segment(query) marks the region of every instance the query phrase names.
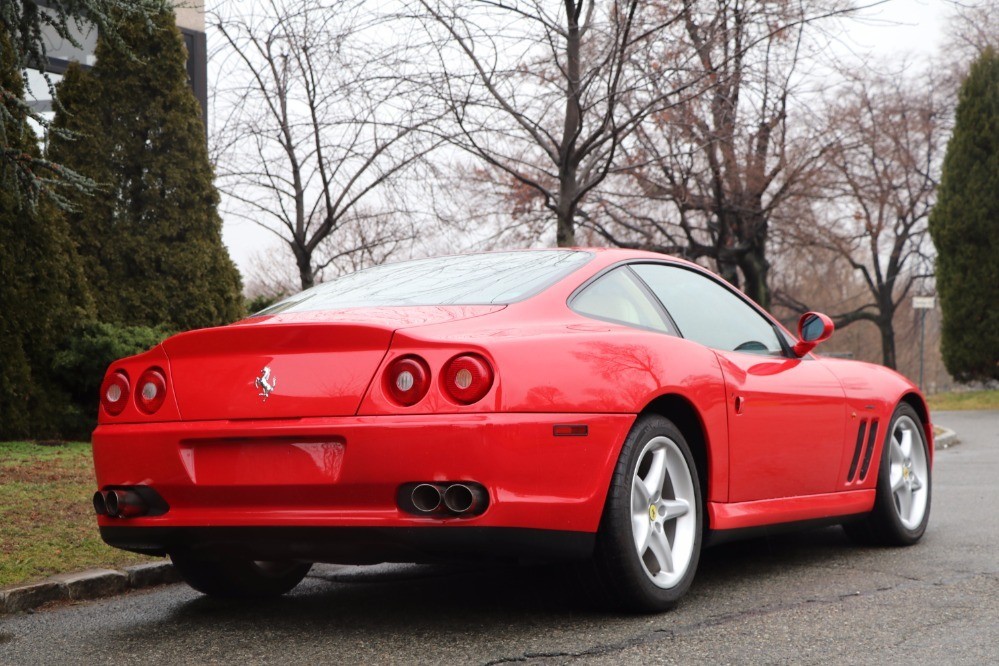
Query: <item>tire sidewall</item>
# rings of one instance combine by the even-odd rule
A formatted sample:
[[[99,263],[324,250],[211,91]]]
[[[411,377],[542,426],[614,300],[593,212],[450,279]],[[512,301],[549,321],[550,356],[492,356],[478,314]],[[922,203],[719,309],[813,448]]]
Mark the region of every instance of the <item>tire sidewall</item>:
[[[670,609],[688,590],[696,573],[702,541],[704,511],[699,472],[684,436],[672,422],[661,416],[640,416],[625,441],[615,470],[598,537],[598,549],[603,556],[603,564],[609,575],[607,583],[626,607],[652,612]],[[684,575],[672,588],[660,588],[649,578],[635,549],[631,521],[631,485],[642,452],[649,440],[662,435],[676,443],[684,458],[692,479],[695,498],[692,508],[696,513],[694,542],[690,560]]]
[[[928,443],[923,423],[916,411],[907,403],[902,402],[894,411],[883,441],[878,478],[875,511],[882,527],[888,531],[887,536],[891,542],[903,544],[913,544],[921,539],[928,523],[932,501],[932,466]],[[927,461],[927,471],[926,475],[927,497],[924,515],[919,525],[910,530],[903,525],[895,507],[890,478],[890,451],[891,439],[897,422],[902,416],[907,416],[915,423],[919,441]]]
[[[194,589],[210,596],[225,598],[264,598],[278,596],[290,591],[306,576],[312,565],[308,563],[275,563],[262,566],[255,561],[238,559],[220,560],[204,560],[188,556],[184,553],[171,553],[171,560],[185,582]]]

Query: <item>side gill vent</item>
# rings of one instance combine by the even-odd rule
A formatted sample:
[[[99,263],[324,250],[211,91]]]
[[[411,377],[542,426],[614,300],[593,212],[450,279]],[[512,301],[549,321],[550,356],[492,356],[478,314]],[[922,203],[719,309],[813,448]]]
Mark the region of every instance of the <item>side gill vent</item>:
[[[867,420],[865,419],[860,421],[855,448],[848,474],[846,481],[848,484],[854,480],[861,457],[864,444],[867,424]]]
[[[878,419],[874,419],[871,423],[869,430],[866,449],[862,466],[860,471],[859,480],[863,481],[866,479],[872,458],[873,451],[875,447],[875,442],[878,429]]]

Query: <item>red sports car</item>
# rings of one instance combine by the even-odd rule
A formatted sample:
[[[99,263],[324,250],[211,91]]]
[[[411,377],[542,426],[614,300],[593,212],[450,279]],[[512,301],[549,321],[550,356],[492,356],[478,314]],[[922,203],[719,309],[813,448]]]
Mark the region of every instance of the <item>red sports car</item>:
[[[883,366],[813,356],[810,351],[834,330],[830,318],[813,312],[801,316],[797,338],[727,283],[694,264],[658,254],[620,250],[543,250],[450,256],[374,267],[316,286],[234,325],[175,335],[147,353],[117,361],[107,370],[93,443],[98,486],[94,501],[102,538],[114,547],[170,557],[189,584],[208,595],[241,596],[279,594],[294,588],[315,561],[347,563],[472,558],[563,558],[589,561],[600,588],[622,607],[654,611],[671,607],[690,585],[704,543],[774,525],[840,523],[858,540],[900,545],[915,543],[926,528],[930,508],[932,432],[927,404],[912,383]]]

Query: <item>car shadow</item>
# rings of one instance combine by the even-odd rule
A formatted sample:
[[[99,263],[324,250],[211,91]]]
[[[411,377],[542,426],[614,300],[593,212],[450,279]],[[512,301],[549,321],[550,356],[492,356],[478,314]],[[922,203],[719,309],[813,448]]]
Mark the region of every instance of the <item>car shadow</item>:
[[[380,627],[405,632],[431,631],[438,636],[443,632],[495,631],[497,627],[549,624],[583,618],[590,620],[621,618],[621,614],[601,607],[589,592],[579,567],[563,564],[539,564],[525,565],[482,563],[420,565],[380,565],[369,567],[316,567],[309,577],[289,595],[275,599],[249,602],[213,599],[202,595],[173,607],[171,620],[182,625],[201,625],[223,619],[234,625],[266,626],[268,631],[287,634],[321,631],[361,637]],[[713,597],[748,581],[763,582],[790,571],[806,575],[809,568],[821,567],[849,556],[844,552],[857,550],[838,527],[716,545],[703,551],[699,571],[687,599],[707,594]],[[686,603],[682,603],[674,613],[683,613]]]

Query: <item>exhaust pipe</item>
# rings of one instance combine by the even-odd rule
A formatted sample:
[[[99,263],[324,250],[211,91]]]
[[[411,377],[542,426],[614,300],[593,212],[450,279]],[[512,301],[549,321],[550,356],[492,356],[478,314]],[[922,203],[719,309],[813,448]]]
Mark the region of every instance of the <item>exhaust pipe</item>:
[[[485,505],[487,498],[485,489],[477,484],[468,484],[456,483],[448,486],[443,496],[444,503],[447,509],[454,513],[459,514],[470,512],[475,513]]]
[[[97,515],[106,515],[108,514],[106,501],[104,492],[98,491],[93,495],[93,503],[94,509]]]
[[[413,506],[419,511],[423,513],[430,513],[436,511],[440,507],[442,499],[440,488],[435,485],[423,483],[416,486],[411,493],[411,501]]]
[[[104,501],[107,515],[114,517],[118,517],[125,518],[144,515],[148,510],[146,503],[138,494],[133,491],[125,490],[109,490],[104,495]]]

